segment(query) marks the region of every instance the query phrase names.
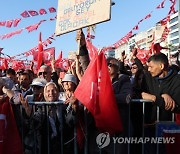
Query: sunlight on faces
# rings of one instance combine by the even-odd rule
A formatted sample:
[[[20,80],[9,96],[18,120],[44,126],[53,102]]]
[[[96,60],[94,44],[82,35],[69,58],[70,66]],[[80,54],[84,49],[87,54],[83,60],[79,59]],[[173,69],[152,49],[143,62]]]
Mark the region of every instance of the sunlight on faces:
[[[47,86],[44,87],[44,97],[47,102],[52,102],[57,101],[59,95],[58,90],[55,84],[53,83],[49,83],[45,85]]]
[[[153,77],[160,76],[163,72],[164,66],[165,65],[160,62],[150,61],[148,64],[148,70],[151,74]]]
[[[47,80],[49,82],[51,79],[51,70],[47,67],[41,67],[38,72],[38,76],[39,78],[43,78]]]
[[[67,91],[74,91],[75,89],[76,84],[75,86],[75,84],[69,81],[65,81],[63,82],[63,86],[66,92]]]

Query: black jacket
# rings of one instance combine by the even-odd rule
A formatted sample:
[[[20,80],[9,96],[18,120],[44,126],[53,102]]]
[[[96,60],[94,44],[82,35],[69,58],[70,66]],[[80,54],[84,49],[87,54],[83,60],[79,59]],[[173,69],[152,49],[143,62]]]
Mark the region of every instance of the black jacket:
[[[163,98],[160,96],[163,94],[167,94],[171,96],[174,101],[175,101],[176,105],[174,112],[176,113],[180,113],[180,75],[174,70],[170,70],[167,76],[163,78],[152,77],[150,73],[148,71],[144,70],[144,77],[146,85],[142,86],[147,88],[146,89],[145,93],[146,92],[156,96],[156,101],[153,103],[155,104],[147,105],[148,106],[147,110],[148,114],[151,114],[151,118],[149,115],[150,121],[148,122],[152,122],[156,121],[157,113],[157,107],[158,105],[160,109],[159,112],[159,120],[162,121],[167,121],[172,120],[172,112],[168,110],[169,111],[165,110],[165,102]],[[135,59],[136,64],[141,62],[137,60],[139,59]]]

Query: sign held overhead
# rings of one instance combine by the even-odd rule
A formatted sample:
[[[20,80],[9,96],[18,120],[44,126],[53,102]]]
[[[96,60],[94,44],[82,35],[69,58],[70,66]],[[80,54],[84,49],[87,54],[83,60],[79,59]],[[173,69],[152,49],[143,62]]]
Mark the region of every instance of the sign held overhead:
[[[60,35],[66,33],[85,27],[95,24],[110,20],[111,4],[111,0],[60,0],[58,1],[57,18],[55,34],[58,35]]]

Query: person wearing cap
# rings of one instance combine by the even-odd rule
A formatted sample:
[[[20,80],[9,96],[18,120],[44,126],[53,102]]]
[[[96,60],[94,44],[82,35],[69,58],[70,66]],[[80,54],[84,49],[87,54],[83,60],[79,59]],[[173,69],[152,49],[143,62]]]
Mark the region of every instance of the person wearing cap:
[[[25,153],[32,154],[34,153],[35,147],[32,145],[36,145],[36,149],[37,153],[40,153],[41,149],[41,128],[43,124],[44,120],[43,111],[44,110],[42,106],[35,106],[34,110],[33,108],[30,104],[29,106],[29,102],[39,102],[44,101],[44,95],[43,97],[44,87],[47,82],[45,79],[41,78],[35,78],[30,86],[32,89],[33,94],[32,95],[28,95],[24,98],[22,94],[19,95],[20,99],[20,103],[22,104],[23,110],[22,108],[23,124],[23,133],[24,131],[23,137],[23,141],[24,149]],[[35,138],[34,135],[34,134],[36,134]]]

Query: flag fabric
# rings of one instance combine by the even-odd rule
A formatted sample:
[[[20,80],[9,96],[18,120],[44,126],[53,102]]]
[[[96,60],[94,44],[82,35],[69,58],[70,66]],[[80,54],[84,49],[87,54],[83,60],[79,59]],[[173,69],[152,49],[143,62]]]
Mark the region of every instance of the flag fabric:
[[[6,21],[1,21],[0,24],[0,26],[5,26],[6,25]]]
[[[0,48],[0,54],[1,52],[1,51],[5,48]]]
[[[1,69],[4,70],[8,69],[8,62],[6,58],[5,57],[2,61],[2,65]]]
[[[150,50],[137,49],[138,54],[137,52],[137,58],[144,64],[145,64],[150,56],[151,56],[150,51]]]
[[[49,8],[49,12],[52,13],[56,12],[56,9],[54,7],[50,7],[52,8]]]
[[[37,11],[31,10],[28,11],[31,16],[35,16],[39,15]]]
[[[92,44],[90,41],[91,40],[86,39],[86,45],[88,49],[89,53],[90,60],[91,58],[92,60],[95,55],[96,57],[98,53],[98,49],[94,46]]]
[[[151,17],[151,14],[147,14],[149,15],[146,15],[144,19],[147,19]]]
[[[176,114],[176,122],[179,126],[180,124],[180,114]]]
[[[21,13],[21,16],[24,18],[30,17],[29,13],[26,11],[25,11]]]
[[[38,50],[38,56],[37,65],[37,69],[38,71],[43,62],[43,51],[42,38],[41,33],[40,31],[39,37]]]
[[[41,15],[47,14],[46,10],[44,9],[40,9],[39,12],[40,16]]]
[[[55,47],[53,47],[51,48],[45,49],[43,52],[43,62],[46,64],[50,64],[51,58],[55,58]]]
[[[160,4],[155,8],[158,9],[164,8],[164,6],[165,0],[164,0],[160,3],[162,4]]]
[[[3,154],[23,154],[23,150],[21,141],[14,116],[13,111],[8,98],[7,98],[2,102],[0,102],[0,153]]]
[[[14,27],[18,27],[17,26],[21,20],[21,18],[18,18],[14,20],[13,25]]]
[[[106,61],[106,60],[104,55],[102,51],[101,53],[92,59],[87,69],[74,94],[77,99],[90,111],[94,118],[96,123],[96,127],[101,131],[108,132],[111,134],[122,131],[122,124],[119,111],[118,110],[116,102],[114,93],[113,92],[112,84],[110,78]]]
[[[6,23],[6,27],[11,28],[12,25],[14,20],[8,20]]]

